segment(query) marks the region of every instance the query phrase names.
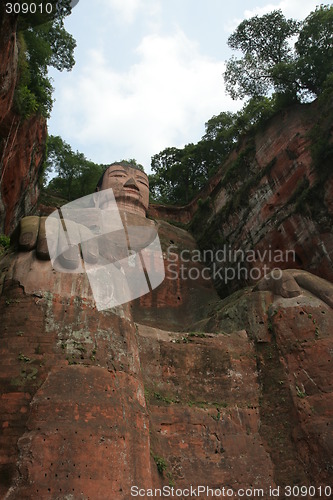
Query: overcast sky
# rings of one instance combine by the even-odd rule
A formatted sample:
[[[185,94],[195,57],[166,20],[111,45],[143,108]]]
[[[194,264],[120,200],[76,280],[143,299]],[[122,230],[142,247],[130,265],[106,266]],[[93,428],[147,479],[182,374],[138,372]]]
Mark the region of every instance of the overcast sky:
[[[320,2],[309,0],[247,0],[80,0],[66,23],[66,29],[73,35],[77,42],[75,53],[76,64],[71,73],[51,71],[56,99],[49,124],[49,134],[59,135],[75,149],[83,153],[87,158],[97,163],[107,164],[118,160],[134,158],[149,172],[151,156],[168,147],[182,147],[186,144],[199,141],[205,131],[205,122],[222,111],[236,111],[242,106],[241,102],[232,101],[225,93],[222,74],[227,60],[233,54],[227,45],[227,38],[243,19],[262,14],[281,8],[285,16],[303,20]]]

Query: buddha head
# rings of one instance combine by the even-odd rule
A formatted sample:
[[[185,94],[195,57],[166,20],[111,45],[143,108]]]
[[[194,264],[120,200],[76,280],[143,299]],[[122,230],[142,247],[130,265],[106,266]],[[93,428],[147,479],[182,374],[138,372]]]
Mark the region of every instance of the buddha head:
[[[105,171],[98,182],[96,190],[98,191],[112,188],[118,207],[121,210],[138,214],[145,215],[149,204],[149,184],[148,177],[143,171],[129,163],[124,161],[111,164]]]

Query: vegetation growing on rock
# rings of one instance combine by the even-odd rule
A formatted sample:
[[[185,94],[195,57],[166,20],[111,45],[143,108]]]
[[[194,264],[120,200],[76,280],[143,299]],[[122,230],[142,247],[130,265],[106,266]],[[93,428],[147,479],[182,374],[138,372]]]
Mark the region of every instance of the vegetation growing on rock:
[[[61,0],[53,3],[57,8],[57,15],[52,18],[46,14],[38,17],[38,24],[36,20],[36,14],[25,15],[21,14],[18,20],[18,43],[19,55],[18,66],[19,76],[15,93],[15,100],[16,110],[24,119],[38,112],[47,118],[50,114],[53,102],[52,95],[53,89],[47,68],[51,66],[60,71],[66,70],[70,71],[75,64],[74,57],[75,39],[64,29],[64,19],[71,11],[69,0]]]

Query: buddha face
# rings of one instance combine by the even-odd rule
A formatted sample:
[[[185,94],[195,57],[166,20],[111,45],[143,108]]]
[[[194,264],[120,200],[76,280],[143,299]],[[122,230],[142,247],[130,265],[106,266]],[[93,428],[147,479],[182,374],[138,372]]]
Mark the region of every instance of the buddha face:
[[[145,214],[149,203],[149,184],[147,175],[140,170],[119,164],[113,164],[105,171],[100,189],[102,190],[112,188],[118,207],[126,211]]]

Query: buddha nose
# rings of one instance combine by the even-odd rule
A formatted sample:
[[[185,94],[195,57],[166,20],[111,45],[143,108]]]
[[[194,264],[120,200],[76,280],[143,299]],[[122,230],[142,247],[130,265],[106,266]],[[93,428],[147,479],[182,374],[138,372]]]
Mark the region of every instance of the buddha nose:
[[[132,176],[130,179],[128,179],[124,185],[124,187],[131,187],[136,189],[139,190],[139,189],[135,180]]]

